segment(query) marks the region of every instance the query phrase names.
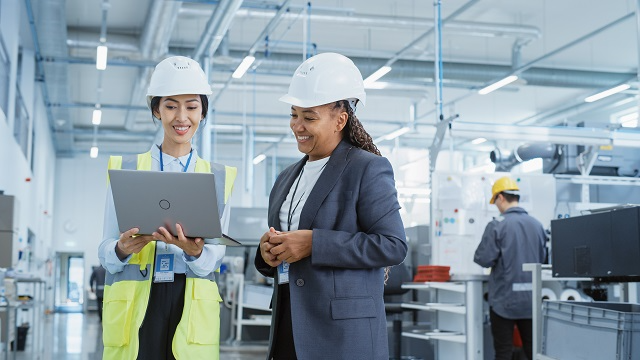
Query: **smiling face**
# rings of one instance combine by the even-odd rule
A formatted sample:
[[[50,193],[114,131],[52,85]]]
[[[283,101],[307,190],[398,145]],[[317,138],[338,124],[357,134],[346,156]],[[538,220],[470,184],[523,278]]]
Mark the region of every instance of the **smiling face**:
[[[157,107],[153,112],[155,117],[161,120],[164,131],[163,147],[162,151],[175,157],[183,156],[191,151],[191,140],[197,130],[201,120],[203,119],[201,99],[199,95],[188,94],[190,95],[179,95],[162,97],[159,102]]]
[[[315,161],[330,156],[332,152],[340,142],[342,138],[342,130],[346,124],[348,118],[348,114],[340,109],[334,109],[336,103],[330,103],[323,105],[307,108],[292,106],[291,111],[290,127],[295,135],[299,151],[308,155],[310,161]]]

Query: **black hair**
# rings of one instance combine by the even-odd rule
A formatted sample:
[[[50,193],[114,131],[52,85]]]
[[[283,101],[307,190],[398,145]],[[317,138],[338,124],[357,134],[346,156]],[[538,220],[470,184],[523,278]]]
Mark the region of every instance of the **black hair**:
[[[507,202],[511,203],[515,201],[519,201],[520,195],[511,194],[503,192],[499,193],[502,194]]]
[[[159,96],[154,96],[151,100],[150,105],[152,117],[152,118],[155,123],[156,116],[155,118],[154,112],[159,112],[159,105],[161,97]],[[201,102],[202,106],[202,113],[203,121],[206,121],[206,117],[208,110],[209,105],[208,101],[208,97],[205,95],[199,95],[200,97]]]

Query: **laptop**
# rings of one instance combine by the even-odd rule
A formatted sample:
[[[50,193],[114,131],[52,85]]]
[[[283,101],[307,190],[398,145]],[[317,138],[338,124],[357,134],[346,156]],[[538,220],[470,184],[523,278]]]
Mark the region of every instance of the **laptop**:
[[[176,229],[176,222],[181,225],[186,236],[203,238],[206,244],[217,244],[229,246],[241,246],[241,243],[222,233],[215,184],[215,177],[213,173],[195,173],[125,170],[108,170],[119,229],[122,233],[134,227],[140,228],[140,234],[150,235],[163,225],[173,235],[177,234]]]

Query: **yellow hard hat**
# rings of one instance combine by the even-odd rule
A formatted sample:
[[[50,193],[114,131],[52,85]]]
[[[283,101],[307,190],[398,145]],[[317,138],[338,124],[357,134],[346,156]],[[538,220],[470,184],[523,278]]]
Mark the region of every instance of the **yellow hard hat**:
[[[512,193],[518,195],[514,192],[520,191],[516,181],[509,177],[506,176],[499,179],[493,184],[492,191],[492,196],[489,204],[494,204],[496,199],[497,195],[503,192]]]

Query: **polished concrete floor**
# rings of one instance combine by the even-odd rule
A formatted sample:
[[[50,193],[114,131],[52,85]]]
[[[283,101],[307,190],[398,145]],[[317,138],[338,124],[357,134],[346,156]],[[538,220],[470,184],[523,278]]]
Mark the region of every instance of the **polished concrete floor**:
[[[102,333],[101,325],[95,312],[84,313],[57,313],[43,316],[40,322],[42,326],[41,336],[39,340],[34,327],[29,329],[24,351],[15,351],[15,360],[95,360],[102,359],[102,343],[101,339]],[[221,345],[220,360],[264,360],[266,356],[266,346],[261,344],[239,344],[234,345]],[[1,353],[0,360],[5,360],[5,353]],[[36,351],[38,347],[42,351]]]

